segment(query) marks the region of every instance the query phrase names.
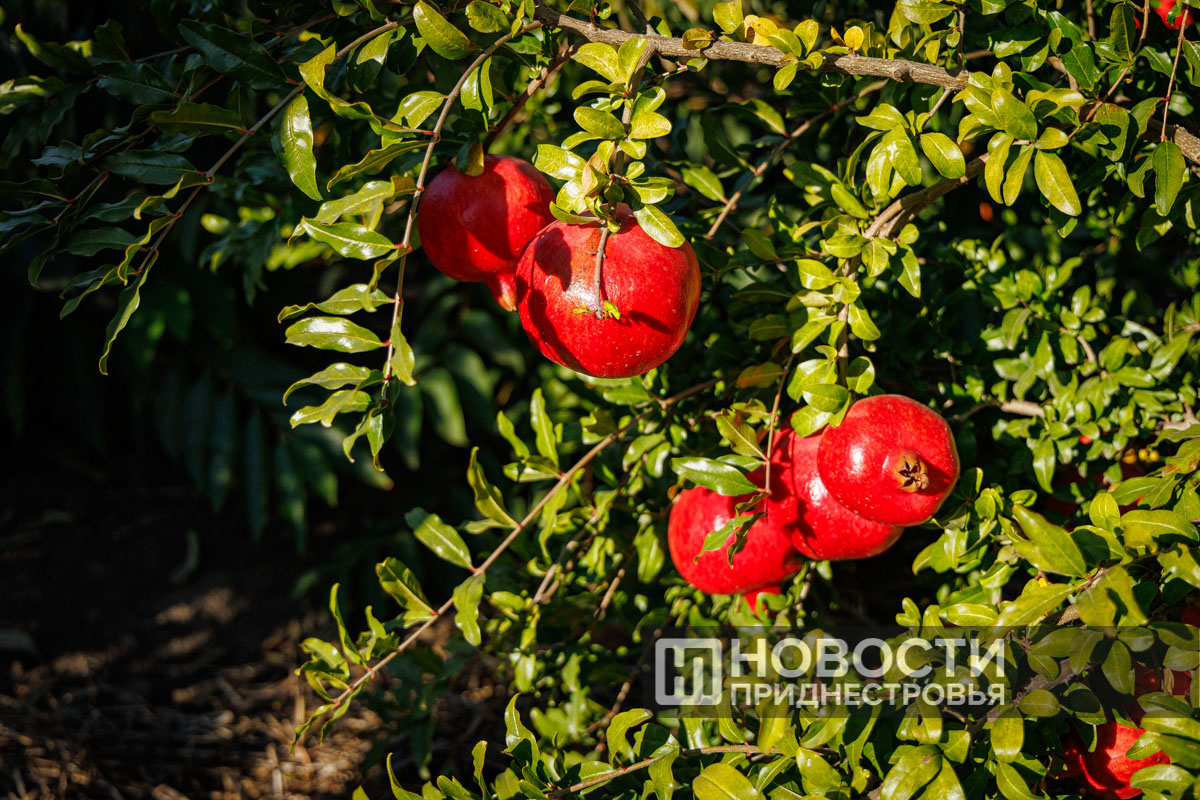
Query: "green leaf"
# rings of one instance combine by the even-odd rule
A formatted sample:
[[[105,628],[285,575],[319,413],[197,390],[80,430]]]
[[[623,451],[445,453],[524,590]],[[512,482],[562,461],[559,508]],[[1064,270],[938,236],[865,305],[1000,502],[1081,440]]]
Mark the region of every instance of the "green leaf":
[[[938,21],[953,13],[955,9],[951,6],[934,0],[902,0],[896,5],[899,12],[910,21],[919,24],[930,24]]]
[[[621,83],[621,77],[617,49],[607,43],[594,42],[583,45],[575,54],[572,59],[595,71],[611,83]]]
[[[713,6],[714,20],[724,33],[730,34],[741,28],[744,20],[742,5],[742,0],[721,0]]]
[[[1026,172],[1035,151],[1035,147],[1031,145],[1024,145],[1020,149],[1018,154],[1009,168],[1002,186],[1002,199],[1005,204],[1011,206],[1016,200],[1023,185]]]
[[[558,467],[558,458],[556,440],[553,426],[546,412],[545,401],[542,390],[539,388],[534,390],[530,406],[531,412],[531,424],[534,430],[536,438],[536,446],[539,453],[556,467]]]
[[[321,349],[350,353],[365,352],[377,349],[383,346],[379,338],[372,332],[346,319],[335,317],[312,317],[295,323],[287,329],[286,336],[288,343],[300,346],[309,346]]]
[[[1081,550],[1070,533],[1062,528],[1052,525],[1042,516],[1022,506],[1018,505],[1013,508],[1013,517],[1038,550],[1039,566],[1046,571],[1074,577],[1082,576],[1087,573],[1088,567]]]
[[[408,568],[397,559],[389,557],[375,567],[382,589],[407,611],[406,621],[422,621],[433,617],[435,613],[423,594],[419,583]]]
[[[1194,587],[1200,588],[1200,563],[1197,562],[1195,550],[1181,546],[1160,554],[1158,560],[1165,573],[1185,581]]]
[[[618,714],[611,720],[605,733],[611,763],[615,765],[619,758],[628,762],[632,760],[634,754],[627,737],[629,730],[653,718],[652,713],[644,709],[632,709]]]
[[[100,162],[100,167],[120,176],[137,182],[165,185],[174,185],[184,177],[197,175],[198,171],[185,157],[176,154],[150,150],[130,150],[110,155]]]
[[[889,771],[881,787],[881,797],[885,800],[909,800],[938,774],[942,766],[942,759],[938,749],[928,745],[922,745],[911,750],[901,757]]]
[[[228,75],[254,89],[263,90],[275,88],[286,83],[286,78],[273,57],[262,45],[229,29],[191,19],[185,19],[179,25],[178,30],[186,42],[196,49],[208,65],[218,72]]]
[[[857,302],[850,304],[849,313],[849,324],[853,333],[862,341],[873,341],[879,339],[882,334],[872,320],[864,307]]]
[[[1014,600],[1003,603],[1000,615],[997,620],[995,630],[1002,630],[1011,627],[1028,625],[1038,622],[1061,603],[1073,590],[1073,586],[1068,584],[1048,584],[1040,583],[1035,579],[1026,584],[1020,596]]]
[[[399,141],[379,149],[372,150],[357,163],[341,167],[327,183],[327,190],[331,190],[333,186],[361,175],[374,175],[402,154],[426,147],[428,142],[420,141]]]
[[[482,597],[485,581],[485,575],[481,573],[472,576],[454,589],[452,593],[453,602],[456,609],[455,624],[462,632],[467,642],[475,646],[480,646],[482,639],[478,621],[478,606]]]
[[[575,110],[574,117],[577,123],[586,131],[604,139],[617,139],[624,138],[626,134],[624,125],[614,116],[610,113],[585,106],[581,106]]]
[[[360,388],[369,382],[381,382],[382,374],[377,370],[372,370],[367,367],[338,362],[308,377],[295,382],[287,389],[283,397],[284,406],[293,391],[306,386],[316,386],[331,390],[337,389],[349,385],[353,385]]]
[[[1137,20],[1131,7],[1123,3],[1114,5],[1110,20],[1110,25],[1108,41],[1114,53],[1119,57],[1131,62],[1137,36],[1137,27],[1141,24]]]
[[[1063,64],[1069,75],[1075,78],[1082,90],[1089,93],[1094,90],[1101,74],[1095,64],[1095,57],[1092,49],[1081,41],[1077,40],[1072,43],[1071,49],[1060,56]]]
[[[1031,793],[1020,773],[1011,765],[1001,761],[997,764],[996,775],[996,783],[1002,797],[1006,800],[1036,800],[1039,796]]]
[[[415,128],[420,126],[426,119],[441,107],[445,100],[445,96],[438,92],[430,90],[420,90],[407,95],[401,100],[397,112],[393,117],[393,121],[403,121],[408,125]]]
[[[955,179],[965,176],[965,161],[962,151],[954,141],[944,134],[938,133],[925,133],[920,136],[920,142],[923,152],[940,174],[947,178]]]
[[[1093,497],[1090,503],[1088,511],[1090,521],[1093,525],[1112,531],[1119,524],[1121,516],[1117,502],[1110,492],[1100,492]]]
[[[992,107],[1000,123],[1001,129],[1018,139],[1032,140],[1038,137],[1038,126],[1032,110],[1008,90],[1002,87],[996,87],[992,90],[991,97]]]
[[[1010,134],[999,132],[992,137],[988,144],[989,158],[985,165],[984,172],[985,185],[990,195],[995,202],[999,203],[1003,202],[1003,185],[1008,156],[1012,146],[1013,138]]]
[[[104,91],[118,98],[137,105],[154,105],[174,102],[177,97],[166,80],[160,73],[148,64],[135,64],[127,62],[114,62],[97,66],[99,71],[105,75],[96,84]]]
[[[330,224],[344,217],[362,214],[371,215],[385,203],[397,194],[397,187],[395,181],[368,181],[355,193],[323,203],[314,219],[321,224]]]
[[[761,800],[761,795],[748,778],[729,764],[719,762],[710,765],[701,771],[692,784],[692,790],[696,800]],[[735,0],[740,6],[740,0]]]
[[[31,56],[46,65],[59,72],[69,75],[89,75],[93,72],[91,66],[81,53],[65,45],[52,42],[42,42],[29,34],[19,22],[15,27],[15,35],[25,46]]]
[[[283,112],[277,134],[277,139],[281,154],[281,159],[293,183],[306,195],[315,200],[321,200],[322,196],[316,182],[316,164],[313,152],[313,135],[307,99],[302,93],[289,103]]]
[[[758,488],[745,477],[742,472],[732,465],[711,459],[695,456],[675,458],[671,460],[671,468],[680,476],[725,496],[738,496],[757,492]]]
[[[215,105],[209,104],[184,102],[174,109],[167,111],[156,111],[150,114],[151,121],[161,130],[168,135],[197,133],[202,135],[209,134],[223,134],[228,132],[245,130],[237,113]]]
[[[447,20],[432,6],[423,0],[419,0],[413,11],[413,18],[421,36],[438,55],[449,60],[456,60],[464,57],[476,48],[466,36]]]
[[[1155,206],[1160,216],[1168,216],[1181,189],[1186,171],[1186,166],[1182,151],[1173,141],[1163,141],[1156,145],[1151,159],[1156,178],[1155,187]]]
[[[1071,178],[1062,160],[1054,153],[1038,150],[1034,158],[1034,173],[1039,190],[1055,208],[1070,216],[1077,216],[1082,209]]]
[[[475,505],[484,516],[503,527],[516,528],[517,522],[504,510],[502,497],[499,491],[488,482],[477,460],[479,448],[475,446],[472,450],[468,472],[468,481],[473,489]]]
[[[361,413],[369,407],[371,399],[367,393],[354,390],[341,390],[333,392],[320,406],[305,406],[296,411],[290,419],[290,423],[293,428],[306,424],[319,423],[324,427],[331,427],[334,419],[339,414],[345,412]]]
[[[534,160],[535,165],[538,170],[560,180],[570,181],[579,177],[586,164],[585,160],[567,150],[553,145],[539,144]]]
[[[326,300],[318,303],[309,303],[302,306],[298,305],[287,306],[280,313],[278,318],[279,322],[298,316],[311,310],[318,310],[326,314],[347,315],[362,311],[372,311],[381,306],[392,302],[392,297],[377,289],[372,290],[367,284],[355,284],[336,292]]]
[[[886,133],[878,146],[883,149],[890,164],[905,182],[911,186],[920,186],[922,178],[920,164],[915,148],[906,131],[901,127],[897,127]]]
[[[1046,689],[1035,689],[1024,696],[1018,704],[1020,711],[1034,717],[1052,717],[1058,713],[1060,704],[1056,696]]]
[[[820,411],[833,414],[839,413],[849,402],[850,394],[846,387],[834,384],[824,384],[819,383],[804,386],[803,395],[806,402],[814,408]]]
[[[635,139],[651,139],[668,135],[672,129],[672,125],[669,119],[646,107],[636,108],[631,118],[629,137]]]
[[[1121,519],[1121,526],[1127,537],[1144,541],[1167,535],[1178,535],[1194,540],[1197,536],[1196,528],[1187,518],[1177,512],[1163,509],[1153,510],[1135,509],[1124,514]]]
[[[681,247],[686,241],[671,219],[663,212],[655,206],[647,205],[634,211],[634,215],[638,223],[649,236],[663,246],[674,248]]]
[[[315,240],[328,245],[344,257],[366,260],[378,258],[393,251],[396,247],[387,237],[364,226],[352,223],[333,223],[326,225],[311,219],[303,219],[296,229],[297,233],[305,233]]]
[[[447,525],[437,514],[429,514],[420,509],[415,509],[405,514],[405,521],[412,528],[417,539],[440,558],[450,563],[468,570],[473,569],[468,548],[455,529]]]
[[[403,302],[394,317],[389,337],[392,348],[392,354],[390,362],[391,374],[409,387],[417,384],[414,376],[415,364],[415,353],[403,333],[401,325],[403,317]],[[442,420],[448,419],[443,415]]]
[[[640,36],[635,36],[625,40],[618,49],[617,58],[620,75],[620,81],[625,84],[629,84],[633,77],[637,67],[649,46],[647,38]],[[629,87],[633,90],[638,87]]]
[[[137,278],[122,290],[117,300],[117,311],[107,327],[105,335],[105,343],[99,363],[99,371],[107,376],[107,363],[113,344],[120,333],[124,330],[132,316],[140,306],[140,291],[145,282],[150,270],[157,258],[156,250],[142,267],[141,271]]]
[[[469,23],[474,30],[483,33],[494,33],[505,31],[509,25],[509,20],[501,10],[490,3],[479,0],[473,0],[468,5],[466,11]]]

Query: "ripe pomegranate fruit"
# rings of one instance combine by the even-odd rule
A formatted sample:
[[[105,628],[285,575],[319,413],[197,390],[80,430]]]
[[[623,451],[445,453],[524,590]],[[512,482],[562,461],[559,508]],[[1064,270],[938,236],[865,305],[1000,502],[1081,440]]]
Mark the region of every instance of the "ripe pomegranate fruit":
[[[766,607],[765,602],[759,603],[763,595],[781,595],[781,587],[777,585],[773,586],[768,586],[747,592],[742,596],[752,612],[757,614],[760,604],[765,611]]]
[[[620,231],[608,237],[602,271],[602,299],[616,308],[620,317],[606,313],[603,318],[596,318],[595,263],[602,230],[596,225],[572,225],[557,221],[547,226],[528,244],[516,269],[518,308],[524,329],[532,342],[548,359],[579,372],[602,378],[619,378],[639,375],[663,363],[681,346],[698,308],[700,285],[699,264],[689,243],[675,249],[659,244],[642,230],[627,207],[619,207]]]
[[[784,518],[795,519],[791,531],[793,547],[803,555],[814,560],[842,560],[868,558],[880,554],[894,544],[903,531],[902,527],[871,521],[848,509],[830,494],[818,473],[817,461],[822,435],[801,437],[789,431],[777,439],[772,459],[781,468],[777,471],[788,484],[788,492],[779,495]]]
[[[1139,728],[1112,721],[1097,726],[1097,740],[1095,749],[1089,752],[1079,735],[1072,730],[1064,739],[1064,757],[1067,769],[1065,775],[1076,777],[1092,795],[1103,800],[1129,800],[1142,794],[1142,790],[1132,787],[1129,782],[1135,772],[1147,766],[1170,763],[1168,756],[1161,751],[1143,759],[1131,759],[1125,754],[1145,731]]]
[[[849,410],[840,425],[827,428],[822,435],[817,455],[817,469],[822,482],[831,494],[847,508],[870,521],[901,526],[921,524],[933,516],[952,490],[960,474],[960,463],[952,433],[945,420],[927,407],[907,397],[896,395],[879,395],[858,400]]]
[[[1176,0],[1159,0],[1155,11],[1165,25],[1173,30],[1178,31],[1192,24],[1193,19],[1190,11],[1185,2],[1172,21],[1171,14],[1176,5]]]
[[[439,271],[459,281],[485,281],[497,302],[507,310],[516,310],[516,288],[513,273],[524,245],[540,230],[554,220],[548,208],[556,195],[545,177],[530,164],[517,158],[489,155],[484,158],[484,172],[478,176],[465,175],[452,164],[438,174],[428,186],[419,208],[417,224],[422,244],[430,260]]]
[[[776,586],[800,568],[799,556],[792,547],[790,535],[779,514],[769,507],[766,515],[755,522],[748,532],[744,548],[734,555],[732,567],[727,557],[728,542],[721,549],[700,553],[707,534],[723,526],[737,515],[736,505],[746,498],[723,496],[703,487],[694,487],[681,493],[671,509],[668,528],[668,549],[677,570],[690,584],[704,592],[715,594],[742,594]]]

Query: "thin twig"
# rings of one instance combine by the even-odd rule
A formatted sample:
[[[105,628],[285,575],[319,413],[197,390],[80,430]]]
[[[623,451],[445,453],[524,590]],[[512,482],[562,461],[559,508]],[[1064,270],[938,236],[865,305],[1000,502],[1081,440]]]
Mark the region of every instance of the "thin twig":
[[[1164,99],[1164,107],[1160,140],[1164,142],[1167,138],[1167,125],[1169,113],[1169,108],[1180,57],[1185,39],[1186,26],[1181,18],[1178,34],[1176,52],[1174,58],[1166,95]]]
[[[412,235],[421,198],[425,190],[425,182],[435,146],[440,142],[442,131],[451,108],[458,97],[469,76],[500,48],[511,40],[541,26],[541,22],[533,22],[517,31],[511,32],[497,39],[474,60],[461,75],[450,93],[446,95],[423,157],[412,195],[402,241],[398,248],[401,254],[399,258],[397,286],[393,296],[393,311],[389,332],[395,329],[403,304],[403,280],[408,254],[411,249]],[[384,369],[381,396],[385,396],[393,373],[392,363],[395,350],[395,337],[389,334]]]
[[[483,575],[515,541],[526,528],[536,519],[548,502],[571,483],[575,475],[612,444],[650,415],[661,408],[667,408],[718,383],[719,378],[702,382],[657,403],[655,407],[640,414],[596,444],[562,475],[552,488],[539,500],[475,571],[475,575]],[[327,713],[336,709],[376,675],[384,666],[414,643],[420,635],[454,607],[454,601],[452,596],[442,604],[431,616],[416,627],[399,643],[395,649],[370,667],[333,700],[327,709]]]
[[[632,118],[634,100],[640,88],[643,72],[649,60],[654,55],[655,46],[649,43],[637,64],[624,91],[624,106],[621,119],[623,127],[628,128]],[[595,307],[594,312],[596,319],[601,320],[605,317],[602,292],[602,269],[606,254],[606,247],[611,232],[607,220],[601,220],[602,227],[595,258],[593,282]],[[612,174],[619,175],[623,173],[626,161],[615,147],[613,152],[616,159],[616,166]],[[652,37],[644,37],[648,40]]]
[[[646,768],[668,756],[670,753],[647,758],[629,765],[586,780],[568,787],[547,792],[546,796],[550,798],[558,798],[581,791],[617,778]],[[729,745],[719,745],[679,750],[678,755],[684,757],[733,753],[741,753],[749,755],[762,753],[760,748],[755,744]]]
[[[966,87],[969,75],[967,70],[951,72],[941,67],[906,60],[876,58],[850,54],[827,58],[819,71],[882,78],[890,81],[925,84],[960,90]],[[657,55],[686,60],[699,57],[712,61],[734,61],[779,67],[784,65],[788,56],[773,47],[739,42],[717,41],[706,48],[699,50],[685,48],[681,39],[647,35],[648,40],[657,47]],[[618,46],[636,34],[612,28],[605,28],[539,4],[534,12],[537,19],[592,41]],[[1171,126],[1170,137],[1182,150],[1186,158],[1194,163],[1200,163],[1200,139],[1180,126]],[[1143,13],[1142,38],[1149,27],[1147,5]],[[986,51],[964,55],[964,61],[976,56],[987,55]]]
[[[904,60],[875,58],[856,55],[839,55],[827,58],[821,68],[822,72],[833,72],[857,76],[879,77],[897,81],[948,86],[961,90],[966,87],[968,76],[966,72],[952,73],[941,67]],[[688,60],[699,57],[711,60],[736,61],[782,67],[790,57],[774,47],[719,40],[700,50],[685,48],[681,39],[647,34],[648,41],[655,49],[657,55],[678,59]],[[636,35],[619,29],[607,28],[576,18],[543,5],[537,5],[535,17],[548,25],[582,36],[590,41],[607,43],[619,47],[623,42]]]
[[[597,320],[605,317],[603,305],[602,282],[602,269],[605,256],[607,243],[610,236],[610,230],[606,220],[600,220],[601,230],[595,255],[593,274],[594,296],[594,314]]]
[[[774,398],[773,404],[768,422],[768,436],[765,454],[764,488],[769,498],[771,491],[772,458],[777,429],[776,418],[778,414],[781,401],[781,396],[787,380],[788,375],[797,355],[793,351],[784,367]]]
[[[147,251],[137,272],[145,271],[152,264],[162,243],[204,187],[212,184],[215,175],[240,148],[280,111],[305,89],[305,85],[301,84],[295,87],[248,129],[226,150],[208,170],[204,171],[205,182],[192,190],[164,227]],[[335,60],[342,58],[355,47],[379,34],[398,27],[399,23],[393,21],[379,27],[361,36],[335,53]]]
[[[818,123],[867,95],[883,88],[887,85],[887,81],[879,81],[869,85],[856,94],[833,105],[826,111],[805,120],[768,151],[767,155],[750,172],[746,173],[731,196],[727,198],[723,207],[705,235],[705,240],[711,240],[732,212],[736,210],[741,199],[753,181],[763,176],[783,154],[788,146]]]
[[[549,78],[555,72],[568,61],[580,45],[570,45],[562,50],[560,54],[553,62],[543,69],[541,73],[530,82],[524,91],[505,115],[485,138],[483,145],[484,153],[488,151],[496,139],[507,127],[523,108],[527,102]]]

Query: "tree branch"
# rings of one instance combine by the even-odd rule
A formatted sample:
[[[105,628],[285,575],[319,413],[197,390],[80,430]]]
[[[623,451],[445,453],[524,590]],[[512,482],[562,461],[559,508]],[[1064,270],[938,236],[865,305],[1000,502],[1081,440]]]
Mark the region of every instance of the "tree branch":
[[[964,71],[952,73],[941,67],[903,60],[873,58],[855,55],[840,55],[827,58],[822,71],[858,76],[870,76],[905,82],[928,84],[958,89],[966,87],[968,73]],[[704,58],[712,60],[738,61],[779,67],[787,63],[788,57],[774,47],[727,41],[717,41],[702,50],[685,48],[681,39],[646,35],[658,55],[673,58]],[[636,35],[618,29],[604,28],[539,4],[534,17],[546,24],[574,33],[594,42],[603,42],[619,47],[623,42]]]
[[[855,76],[870,76],[896,81],[933,85],[954,90],[965,89],[969,73],[966,69],[952,72],[938,66],[897,59],[885,59],[854,55],[839,55],[827,58],[821,70]],[[685,59],[698,58],[759,64],[777,67],[787,63],[785,54],[773,47],[719,40],[701,50],[685,48],[681,39],[647,35],[660,56]],[[536,19],[594,42],[602,42],[617,46],[635,35],[618,29],[602,27],[543,6],[538,5],[535,14]],[[1188,160],[1200,164],[1200,139],[1178,125],[1167,125],[1167,137],[1179,146]],[[1141,36],[1145,36],[1148,24],[1144,19]]]
[[[625,425],[611,433],[595,445],[568,469],[548,492],[544,494],[517,525],[475,571],[475,575],[483,575],[515,541],[520,535],[539,515],[548,502],[571,483],[575,475],[603,451],[655,411],[665,410],[678,402],[713,386],[721,380],[717,378],[695,385],[675,395],[658,401],[655,407],[640,414]],[[329,704],[325,713],[332,712],[352,696],[394,658],[414,643],[424,631],[453,609],[454,602],[452,597],[442,604],[431,617],[418,625],[398,644],[397,648],[372,665]]]

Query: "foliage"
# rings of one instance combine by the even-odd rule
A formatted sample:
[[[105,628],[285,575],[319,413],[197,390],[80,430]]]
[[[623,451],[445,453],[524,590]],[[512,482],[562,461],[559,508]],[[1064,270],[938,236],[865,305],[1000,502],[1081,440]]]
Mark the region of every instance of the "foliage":
[[[452,320],[411,234],[431,163],[471,169],[488,147],[524,156],[560,185],[552,213],[570,223],[627,202],[653,238],[671,246],[690,240],[705,271],[703,303],[683,353],[641,378],[601,382],[543,365],[536,389],[495,416],[512,458],[498,470],[488,450],[473,449],[466,472],[477,512],[448,520],[417,507],[406,518],[416,541],[461,572],[448,592],[393,557],[377,565],[379,583],[402,610],[397,617],[365,610],[366,631],[352,635],[332,594],[338,641],[309,641],[301,673],[326,702],[305,725],[331,725],[385,668],[397,684],[381,701],[407,733],[414,762],[429,776],[432,708],[464,661],[491,654],[506,694],[506,766],[496,772],[481,741],[470,774],[440,776],[422,797],[556,797],[595,786],[619,796],[727,796],[1032,797],[1076,791],[1051,778],[1064,721],[1029,721],[1063,711],[1089,724],[1078,697],[1098,687],[1128,696],[1132,661],[1195,668],[1196,644],[1165,624],[1134,640],[1070,629],[1060,639],[1030,641],[1023,628],[1047,620],[1106,628],[1174,618],[1200,580],[1197,394],[1200,260],[1195,257],[1200,142],[1183,127],[1200,77],[1200,53],[1185,37],[1151,25],[1146,6],[1103,0],[1052,7],[1002,0],[816,4],[809,19],[779,3],[724,2],[651,8],[576,0],[568,7],[476,0],[464,6],[333,0],[224,12],[206,3],[154,3],[156,21],[179,49],[135,59],[117,24],[106,23],[88,41],[57,45],[16,32],[41,72],[3,84],[1,111],[14,121],[0,149],[6,165],[31,154],[38,173],[5,183],[4,249],[38,239],[30,280],[64,255],[90,259],[64,288],[64,314],[115,291],[116,311],[103,339],[102,371],[158,279],[161,246],[193,204],[204,203],[203,264],[237,271],[251,297],[273,271],[318,262],[339,277],[326,293],[281,312],[286,341],[328,355],[295,384],[291,425],[337,431],[345,454],[383,464],[391,438],[414,460],[422,403],[448,442],[470,441],[458,394],[496,399],[496,368],[520,370],[525,355],[475,345],[499,340],[479,310]],[[757,619],[738,598],[700,596],[671,573],[663,544],[670,499],[687,481],[741,495],[783,423],[806,435],[839,420],[856,397],[881,389],[909,394],[949,416],[967,472],[937,520],[904,536],[914,575],[889,612],[915,635],[966,623],[1010,626],[1017,707],[972,724],[938,712],[892,724],[855,725],[802,713],[782,728],[764,713],[715,724],[622,707],[645,645],[665,625],[763,622],[820,626],[854,618],[845,564],[814,564]],[[1138,782],[1155,795],[1179,796],[1196,782],[1200,736],[1192,719],[1149,716],[1146,747],[1166,750],[1175,762]],[[74,103],[95,92],[122,102],[120,122],[79,137],[64,124]],[[420,637],[443,617],[456,626],[444,661]],[[208,388],[206,406],[224,409],[230,392]],[[393,778],[395,797],[415,798]]]

